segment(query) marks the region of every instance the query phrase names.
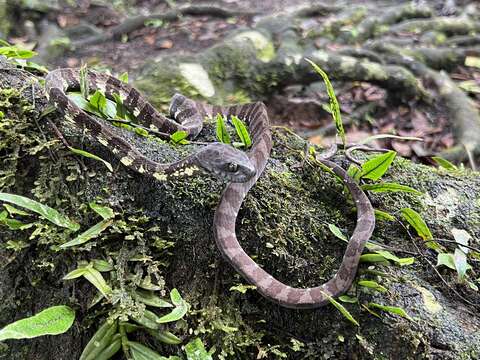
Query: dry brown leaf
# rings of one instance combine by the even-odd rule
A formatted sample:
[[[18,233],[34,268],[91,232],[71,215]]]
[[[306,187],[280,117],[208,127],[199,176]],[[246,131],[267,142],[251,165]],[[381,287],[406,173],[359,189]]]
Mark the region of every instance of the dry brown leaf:
[[[156,40],[156,35],[154,34],[148,34],[150,35],[145,35],[143,38],[144,42],[149,45],[154,45]]]
[[[169,49],[173,47],[173,42],[170,40],[168,39],[164,39],[166,40],[162,40],[157,46],[157,48],[164,49]]]

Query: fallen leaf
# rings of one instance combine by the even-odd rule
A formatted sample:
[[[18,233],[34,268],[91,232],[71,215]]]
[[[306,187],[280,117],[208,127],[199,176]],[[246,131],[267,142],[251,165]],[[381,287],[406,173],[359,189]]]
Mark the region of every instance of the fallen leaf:
[[[168,39],[164,39],[166,40],[162,40],[157,46],[157,48],[164,49],[169,49],[173,47],[173,42],[170,40]]]
[[[143,38],[144,42],[149,45],[154,45],[156,40],[156,35],[154,34],[148,34],[150,35],[145,35]]]

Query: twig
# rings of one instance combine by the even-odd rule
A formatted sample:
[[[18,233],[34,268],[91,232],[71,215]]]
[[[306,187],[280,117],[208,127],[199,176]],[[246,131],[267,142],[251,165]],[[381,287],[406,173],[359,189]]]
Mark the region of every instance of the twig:
[[[474,251],[480,253],[480,249],[478,248],[473,247],[473,246],[461,244],[454,240],[442,239],[437,239],[433,240],[427,240],[423,241],[426,243],[435,242],[452,243],[456,244],[460,247],[464,247]]]
[[[373,148],[363,145],[354,145],[350,147],[345,151],[345,156],[349,161],[358,165],[361,165],[361,162],[354,157],[352,153],[357,150],[359,151],[368,152],[380,152],[384,153],[390,151],[387,149],[379,149]]]

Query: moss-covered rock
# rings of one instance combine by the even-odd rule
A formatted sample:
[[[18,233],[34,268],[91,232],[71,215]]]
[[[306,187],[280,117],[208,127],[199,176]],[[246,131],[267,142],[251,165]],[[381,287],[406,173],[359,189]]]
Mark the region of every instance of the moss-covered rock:
[[[28,78],[13,70],[0,80],[0,110],[4,115],[0,120],[0,158],[5,166],[0,174],[0,190],[27,196],[53,207],[80,223],[82,232],[102,219],[87,204],[94,202],[111,208],[116,214],[113,224],[97,237],[78,247],[62,249],[58,246],[78,235],[34,216],[8,215],[30,225],[18,231],[0,223],[0,255],[3,265],[0,281],[2,307],[0,323],[5,324],[55,304],[69,304],[78,312],[76,326],[62,336],[9,342],[1,348],[0,356],[7,359],[44,358],[58,359],[77,358],[89,338],[106,314],[123,319],[139,315],[145,306],[131,295],[135,288],[153,286],[163,296],[175,286],[192,306],[185,319],[164,326],[185,341],[199,337],[208,348],[215,346],[215,357],[222,359],[283,358],[296,359],[337,358],[385,359],[390,358],[411,358],[474,359],[480,352],[480,320],[473,307],[466,305],[442,283],[423,258],[435,262],[435,254],[417,237],[410,238],[398,221],[378,221],[373,240],[399,250],[391,252],[400,257],[413,255],[401,251],[413,252],[414,264],[402,267],[385,263],[363,264],[357,280],[375,281],[389,291],[377,291],[356,282],[348,294],[359,303],[343,303],[360,325],[356,328],[332,306],[307,311],[284,309],[263,299],[219,256],[212,235],[212,218],[223,187],[222,182],[206,177],[185,178],[174,182],[160,183],[126,169],[93,139],[84,138],[78,129],[61,126],[69,142],[111,162],[115,171],[110,173],[101,162],[85,158],[76,159],[59,145],[39,114],[46,102],[40,91],[32,93]],[[305,142],[281,129],[274,130],[274,148],[265,172],[245,200],[237,224],[237,234],[246,251],[268,271],[292,286],[314,286],[334,275],[346,245],[329,231],[331,223],[348,235],[355,225],[353,205],[343,187],[334,177],[314,163],[303,159]],[[465,229],[474,238],[480,237],[480,176],[467,171],[447,172],[397,159],[384,179],[410,186],[425,194],[421,196],[404,193],[370,194],[375,207],[400,219],[400,208],[411,207],[421,214],[436,239],[452,239],[451,228]],[[84,279],[62,281],[63,276],[77,267],[78,261],[105,260],[114,267],[103,275],[113,291],[111,297],[90,308],[97,290]],[[111,128],[157,161],[171,161],[195,150],[199,145],[174,146],[134,135],[126,130]],[[183,354],[180,346],[165,345],[139,332],[127,336],[148,345],[164,355]],[[465,283],[458,283],[455,271],[439,268],[447,282],[472,302],[477,302],[480,296]],[[212,142],[215,132],[215,122],[208,122],[199,140]],[[404,309],[409,319],[379,309],[377,305],[394,306]],[[478,266],[473,261],[468,280],[478,287]],[[334,160],[348,166],[340,153]],[[56,123],[61,124],[59,115],[49,115]],[[424,255],[416,254],[413,241]]]

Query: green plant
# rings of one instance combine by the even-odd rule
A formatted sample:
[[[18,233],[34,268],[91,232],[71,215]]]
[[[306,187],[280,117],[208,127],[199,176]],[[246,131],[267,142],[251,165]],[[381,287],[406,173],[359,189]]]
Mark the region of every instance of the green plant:
[[[9,339],[21,339],[32,338],[47,335],[56,335],[64,333],[70,328],[74,321],[75,317],[75,312],[70,307],[63,305],[48,308],[33,316],[16,321],[6,326],[0,330],[0,342]]]
[[[252,144],[251,139],[246,126],[236,115],[231,116],[231,121],[235,129],[237,137],[240,139],[240,142],[231,142],[231,138],[228,132],[227,128],[225,124],[226,118],[222,115],[217,113],[216,118],[216,134],[218,141],[227,144],[231,144],[235,147],[242,147],[247,150]]]

